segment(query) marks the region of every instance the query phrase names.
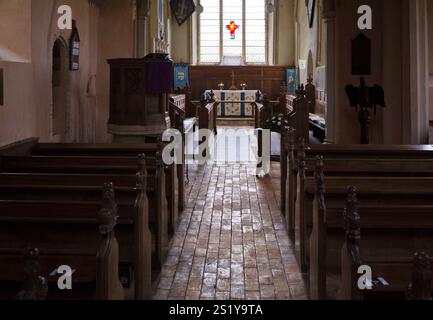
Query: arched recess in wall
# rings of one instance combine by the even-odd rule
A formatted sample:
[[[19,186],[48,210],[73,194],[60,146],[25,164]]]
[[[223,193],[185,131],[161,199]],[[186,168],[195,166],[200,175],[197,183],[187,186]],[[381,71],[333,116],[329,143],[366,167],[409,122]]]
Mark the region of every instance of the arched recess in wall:
[[[68,59],[68,47],[64,39],[60,37],[55,40],[52,51],[52,131],[53,140],[60,141],[66,141],[70,133],[69,114],[68,105],[69,107],[68,98],[70,94]]]

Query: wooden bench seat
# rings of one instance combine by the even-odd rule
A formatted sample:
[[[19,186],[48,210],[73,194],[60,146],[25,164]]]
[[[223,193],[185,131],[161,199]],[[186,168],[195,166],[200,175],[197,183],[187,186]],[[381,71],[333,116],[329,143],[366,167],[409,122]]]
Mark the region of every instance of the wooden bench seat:
[[[137,155],[100,155],[96,152],[88,152],[88,155],[75,155],[71,156],[61,155],[15,156],[5,156],[0,159],[0,167],[3,172],[46,172],[107,173],[128,173],[135,174],[136,170]],[[178,196],[185,191],[180,186],[184,184],[184,180],[179,180],[177,173],[177,169],[175,165],[164,166],[166,182],[166,191],[165,193],[170,212],[169,231],[173,234],[177,225],[179,214],[179,201],[183,201],[183,197]],[[146,166],[149,173],[153,173],[156,169],[156,161],[155,156],[146,156]]]
[[[136,157],[140,154],[145,154],[147,158],[155,158],[158,152],[162,152],[165,144],[159,143],[131,144],[91,144],[69,143],[38,143],[38,139],[31,139],[8,149],[7,147],[2,153],[0,149],[0,154],[12,156],[28,156],[32,155],[49,156],[85,156],[124,157]],[[171,209],[173,202],[173,208],[177,208],[176,212],[182,212],[184,208],[184,163],[176,165],[166,166],[167,188],[171,191],[166,193],[170,198],[169,203]],[[169,210],[174,211],[174,209]]]
[[[306,201],[304,215],[305,237],[302,241],[305,251],[304,261],[309,272],[309,286],[311,298],[316,299],[324,299],[328,297],[327,282],[340,267],[339,262],[339,253],[344,240],[344,226],[342,218],[346,203],[345,198],[348,186],[357,186],[357,193],[362,201],[359,211],[365,217],[360,224],[369,240],[364,242],[364,248],[374,248],[377,256],[388,256],[392,253],[397,257],[408,257],[418,250],[433,252],[433,199],[433,178],[429,177],[339,177],[327,176],[323,174],[323,160],[319,159],[316,169],[315,180],[306,178]],[[311,223],[305,222],[311,215]]]
[[[45,208],[45,213],[52,211],[54,215],[58,212],[67,214],[72,208],[77,207],[78,216],[90,214],[90,209],[83,209],[83,201],[92,201],[98,196],[97,185],[107,182],[116,182],[119,201],[119,209],[122,219],[132,212],[134,224],[125,229],[125,234],[129,233],[128,237],[123,237],[123,232],[118,233],[124,253],[122,259],[134,267],[139,260],[139,264],[135,267],[136,279],[141,282],[135,287],[137,299],[149,298],[151,294],[150,275],[156,282],[156,277],[166,256],[168,243],[167,232],[167,208],[164,195],[165,190],[163,178],[156,179],[154,175],[150,175],[148,179],[145,196],[141,196],[140,188],[137,189],[137,176],[130,174],[113,175],[101,174],[78,174],[2,173],[0,177],[0,190],[5,190],[0,197],[5,200],[15,200],[15,203],[6,202],[1,205],[8,206],[14,205],[15,212],[20,207],[25,215],[26,207]],[[153,232],[155,246],[153,262],[153,272],[142,264],[150,264],[151,238],[149,226]],[[127,254],[134,247],[138,250],[131,255]],[[48,203],[39,203],[43,201],[50,201],[54,199],[58,202]],[[127,222],[121,219],[122,227]],[[147,198],[152,200],[149,206]],[[65,207],[64,211],[58,208]]]
[[[0,225],[2,238],[0,250],[0,298],[5,299],[14,299],[18,295],[18,299],[43,299],[62,300],[89,299],[116,300],[124,298],[124,291],[119,280],[119,250],[114,231],[117,215],[112,184],[105,184],[103,192],[103,203],[95,206],[92,214],[97,221],[96,226],[85,228],[80,224],[57,224],[55,228],[46,229],[50,226],[49,220],[40,225],[21,220],[17,223],[8,223],[1,221]],[[73,270],[72,279],[72,290],[61,291],[57,286],[57,280],[60,275],[56,274],[59,267],[64,265],[69,266]],[[40,253],[34,249],[28,252],[25,262],[24,269],[22,255],[26,248],[32,248],[34,244],[42,245]],[[24,285],[23,290],[18,294],[23,281]],[[34,281],[40,281],[40,287]],[[6,213],[0,209],[2,216]],[[14,239],[10,238],[11,234],[15,236]]]
[[[351,146],[344,147],[331,145],[325,146],[311,146],[305,147],[302,141],[297,145],[294,144],[294,129],[287,128],[285,141],[288,141],[287,178],[282,172],[282,182],[286,181],[285,196],[286,208],[285,212],[287,227],[292,241],[298,241],[302,257],[305,252],[304,242],[299,240],[305,233],[305,224],[299,220],[303,219],[306,223],[311,221],[310,217],[299,214],[304,206],[302,191],[305,187],[305,179],[313,179],[315,163],[315,158],[319,155],[324,156],[325,166],[325,174],[344,177],[354,175],[367,177],[380,175],[384,177],[389,176],[432,176],[432,171],[433,147],[427,146],[391,146],[387,149],[383,146]],[[305,272],[306,261],[302,258],[302,267]],[[319,151],[325,153],[320,155]]]
[[[401,233],[417,226],[412,223],[411,211],[406,212],[409,216],[405,224],[407,228],[403,225],[399,226],[400,232],[399,236],[393,233],[392,219],[389,220],[391,228],[384,227],[372,234],[370,230],[365,228],[364,215],[358,211],[357,189],[351,186],[348,191],[347,201],[343,218],[345,232],[344,243],[341,250],[341,268],[337,295],[337,299],[352,300],[371,300],[410,299],[415,300],[424,299],[431,300],[433,295],[433,278],[432,259],[426,252],[432,252],[431,239],[432,233],[430,228],[429,233],[425,233],[426,226],[420,225],[418,230],[411,230],[412,237],[417,236],[424,236],[423,242],[409,242],[404,246],[394,245],[395,239],[401,238]],[[358,270],[360,266],[368,266],[372,272],[372,277],[368,283],[372,287],[366,290],[361,290],[358,286],[359,275]],[[428,251],[419,251],[414,255],[413,247],[417,247],[417,250],[424,250],[426,246]],[[377,241],[378,232],[381,238]],[[387,246],[391,249],[385,251]]]
[[[322,156],[326,159],[370,159],[373,161],[377,159],[433,159],[433,145],[337,145],[333,144],[315,145],[308,145],[307,140],[303,139],[306,160],[310,159],[314,160],[318,155]],[[281,161],[281,189],[282,193],[281,206],[283,213],[288,219],[294,215],[294,193],[296,189],[296,183],[298,172],[298,153],[300,141],[295,128],[289,127],[284,127],[282,131],[282,151],[284,161]],[[289,225],[290,233],[293,240],[293,226]]]
[[[0,200],[0,227],[2,231],[1,242],[5,244],[26,246],[30,244],[37,244],[41,248],[48,244],[60,250],[74,250],[76,246],[75,242],[58,241],[59,235],[49,231],[53,229],[63,228],[62,237],[73,238],[77,237],[77,226],[81,230],[97,230],[97,218],[94,214],[97,203],[93,201],[67,200],[68,194],[64,194],[64,200],[48,200],[53,197],[50,189],[45,194],[45,199],[41,200],[43,193],[39,191],[37,200]],[[162,263],[158,253],[155,236],[156,232],[154,227],[146,229],[141,220],[150,218],[137,215],[141,211],[135,203],[137,199],[135,197],[128,202],[124,199],[118,206],[118,218],[117,236],[120,246],[120,264],[122,268],[122,277],[125,286],[131,289],[136,299],[150,298],[152,294],[152,283],[156,284]],[[80,239],[87,242],[88,249],[95,245],[95,238],[87,238],[80,233]],[[35,225],[44,235],[31,233]],[[26,192],[30,190],[23,188],[19,191]],[[150,221],[151,226],[156,224]],[[153,230],[154,237],[150,236]],[[89,190],[81,190],[82,193]]]
[[[356,185],[364,192],[369,194],[379,202],[385,201],[387,192],[393,192],[402,194],[401,200],[405,199],[404,195],[411,195],[418,194],[425,191],[431,181],[431,177],[433,177],[433,162],[430,160],[410,161],[405,167],[404,160],[399,162],[383,160],[376,160],[377,167],[369,167],[367,162],[365,167],[359,161],[357,166],[349,166],[355,164],[357,160],[348,160],[344,161],[340,160],[324,160],[325,168],[329,165],[330,171],[324,170],[326,184],[328,189],[326,193],[328,197],[333,196],[333,192],[339,194],[345,191],[348,185]],[[287,217],[288,219],[289,230],[293,232],[295,241],[299,246],[300,258],[303,270],[307,271],[307,264],[306,257],[308,245],[308,235],[312,227],[312,209],[315,192],[315,177],[314,171],[309,170],[305,170],[304,174],[299,175],[296,184],[296,195],[290,197],[295,201],[294,208],[294,214]],[[415,201],[420,201],[422,194],[411,201],[411,205]],[[399,205],[405,205],[401,201]],[[413,178],[413,181],[408,179]],[[411,185],[404,185],[408,183]]]
[[[28,156],[18,157],[3,157],[0,171],[7,173],[31,173],[33,175],[37,173],[58,173],[91,174],[104,174],[108,182],[115,173],[118,178],[114,181],[116,186],[134,186],[134,176],[137,170],[137,159],[132,157],[107,157],[83,156],[79,157],[55,156]],[[170,233],[174,233],[178,220],[178,211],[175,203],[176,193],[174,189],[167,188],[165,193],[168,204],[170,202],[168,220]],[[146,168],[148,175],[148,191],[153,191],[155,186],[154,175],[157,169],[157,162],[155,158],[146,158]],[[170,183],[166,179],[166,186]],[[176,185],[171,185],[171,187],[176,187]]]

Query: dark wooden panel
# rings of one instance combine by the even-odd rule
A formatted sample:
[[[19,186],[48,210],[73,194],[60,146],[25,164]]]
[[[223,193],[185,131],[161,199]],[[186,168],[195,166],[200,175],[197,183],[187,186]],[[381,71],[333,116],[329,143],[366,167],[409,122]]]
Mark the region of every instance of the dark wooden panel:
[[[190,66],[190,74],[189,74],[193,100],[199,100],[204,91],[208,89],[218,89],[218,84],[222,82],[225,84],[225,88],[227,89],[231,86],[232,80],[232,71],[235,75],[235,85],[239,88],[241,82],[245,82],[250,90],[260,90],[266,94],[272,100],[277,100],[279,96],[280,88],[285,77],[287,66],[201,66]]]

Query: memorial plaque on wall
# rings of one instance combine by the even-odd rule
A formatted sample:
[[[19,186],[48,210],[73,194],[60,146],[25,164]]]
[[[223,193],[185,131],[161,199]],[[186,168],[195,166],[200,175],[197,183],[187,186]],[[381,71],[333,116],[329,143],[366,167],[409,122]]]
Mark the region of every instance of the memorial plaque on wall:
[[[352,75],[371,75],[371,40],[367,38],[364,34],[360,33],[356,38],[352,40]]]
[[[73,20],[73,27],[71,36],[70,41],[70,70],[73,71],[79,70],[79,66],[80,46],[80,39],[78,31],[75,20]]]

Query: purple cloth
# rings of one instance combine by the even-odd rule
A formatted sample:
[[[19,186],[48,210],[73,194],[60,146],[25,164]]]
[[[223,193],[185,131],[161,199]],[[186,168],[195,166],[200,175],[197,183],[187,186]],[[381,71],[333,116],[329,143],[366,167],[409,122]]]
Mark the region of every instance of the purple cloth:
[[[172,70],[173,68],[173,64],[170,60],[166,61],[156,60],[147,60],[147,93],[151,95],[157,95],[171,93],[173,86],[173,74]]]

